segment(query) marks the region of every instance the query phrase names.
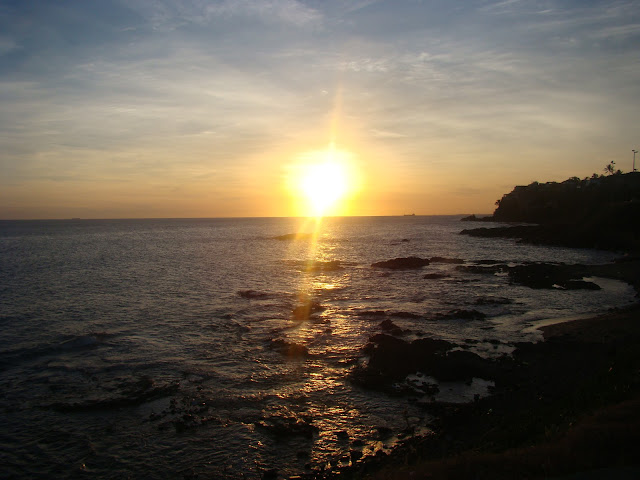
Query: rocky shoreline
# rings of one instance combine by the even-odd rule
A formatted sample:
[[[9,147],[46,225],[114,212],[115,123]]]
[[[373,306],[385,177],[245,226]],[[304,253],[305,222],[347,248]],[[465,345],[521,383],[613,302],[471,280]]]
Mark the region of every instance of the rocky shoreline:
[[[433,401],[422,404],[426,412],[434,417],[433,434],[414,437],[408,425],[407,440],[388,454],[380,452],[374,457],[354,458],[351,466],[325,471],[315,471],[296,477],[308,479],[340,478],[363,479],[390,479],[545,478],[601,469],[605,478],[638,478],[636,447],[640,442],[640,353],[637,349],[640,339],[640,302],[593,318],[565,322],[541,327],[545,341],[536,343],[518,343],[512,355],[489,360],[444,341],[425,338],[409,341],[402,338],[404,333],[387,318],[380,323],[379,331],[363,349],[370,362],[353,370],[352,380],[363,387],[402,396],[416,395],[417,391],[434,394],[437,386],[425,381],[398,387],[410,371],[422,370],[439,380],[469,381],[472,377],[490,378],[495,384],[490,395],[462,405]],[[622,280],[633,285],[640,296],[640,260],[623,258],[615,263],[594,266],[533,264],[514,270],[514,281],[528,283],[533,288],[558,288],[557,281],[567,281],[584,276],[599,276]],[[461,266],[457,268],[483,268],[479,266]]]

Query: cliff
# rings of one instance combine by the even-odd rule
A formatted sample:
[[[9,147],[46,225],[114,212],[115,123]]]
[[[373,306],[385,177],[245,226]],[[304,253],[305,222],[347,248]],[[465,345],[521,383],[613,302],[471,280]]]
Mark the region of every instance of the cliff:
[[[462,232],[473,236],[496,237],[516,237],[528,242],[576,247],[599,248],[640,252],[640,172],[599,176],[581,180],[575,177],[560,183],[555,182],[541,183],[535,182],[527,186],[518,186],[496,202],[497,206],[491,220],[502,222],[520,222],[537,224],[537,226],[466,230]]]

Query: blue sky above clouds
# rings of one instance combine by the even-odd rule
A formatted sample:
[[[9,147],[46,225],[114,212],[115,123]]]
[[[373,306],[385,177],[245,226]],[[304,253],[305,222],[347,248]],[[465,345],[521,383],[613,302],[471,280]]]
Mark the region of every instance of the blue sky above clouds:
[[[517,184],[591,175],[613,159],[625,171],[631,167],[631,149],[639,147],[640,51],[640,7],[636,1],[302,1],[288,0],[186,1],[132,0],[124,1],[0,1],[0,218],[282,215],[290,214],[281,190],[283,172],[297,153],[324,147],[331,140],[353,153],[365,177],[361,203],[352,213],[361,214],[491,212],[494,200]]]

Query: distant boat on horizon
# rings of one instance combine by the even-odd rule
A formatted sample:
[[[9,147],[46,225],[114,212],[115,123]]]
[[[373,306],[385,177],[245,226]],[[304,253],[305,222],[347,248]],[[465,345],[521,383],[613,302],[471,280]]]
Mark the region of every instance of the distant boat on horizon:
[[[413,216],[417,215],[414,213],[410,213],[412,214],[404,214],[404,216]]]

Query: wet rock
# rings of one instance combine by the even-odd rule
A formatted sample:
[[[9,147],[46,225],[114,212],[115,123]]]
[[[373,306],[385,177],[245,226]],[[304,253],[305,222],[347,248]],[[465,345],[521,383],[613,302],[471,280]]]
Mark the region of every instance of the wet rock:
[[[287,357],[291,357],[295,358],[306,357],[310,355],[306,346],[287,341],[283,339],[272,339],[268,347],[273,350],[278,352]]]
[[[308,421],[294,416],[271,416],[257,423],[256,426],[263,429],[276,436],[280,437],[301,436],[309,438],[319,431],[318,427],[312,424]]]
[[[458,265],[455,270],[467,273],[480,274],[491,274],[502,273],[508,271],[509,267],[505,264],[494,264],[490,265]]]
[[[423,316],[409,312],[399,311],[401,312],[393,312],[389,314],[389,315],[393,317],[404,318],[415,319],[419,319],[423,318]]]
[[[493,376],[492,372],[493,370],[491,361],[483,358],[474,353],[466,351],[456,350],[447,353],[445,357],[440,361],[431,366],[431,374],[442,381],[446,381],[467,380],[473,377],[487,378]]]
[[[417,257],[403,257],[401,258],[397,258],[385,261],[377,262],[372,264],[372,267],[376,268],[380,268],[396,270],[409,269],[419,269],[430,264],[429,259],[424,259]]]
[[[447,278],[450,276],[448,274],[440,273],[428,273],[430,274],[426,274],[422,277],[425,279],[433,280]]]
[[[430,258],[430,262],[433,263],[437,263],[456,264],[463,264],[464,260],[463,259],[455,258],[449,258],[436,256]]]
[[[274,469],[270,469],[263,472],[262,477],[263,480],[274,480],[278,478],[279,474],[278,469],[272,468]]]
[[[356,315],[363,317],[369,317],[373,318],[386,317],[387,315],[386,311],[378,310],[376,311],[362,311],[356,312]]]
[[[559,287],[569,290],[583,289],[590,290],[600,290],[601,288],[595,283],[582,280],[568,280],[561,283]]]
[[[460,219],[462,221],[470,221],[475,222],[473,221],[482,222],[490,222],[495,221],[493,217],[491,216],[485,216],[479,217],[474,214],[467,216]]]
[[[293,233],[289,234],[286,234],[273,237],[273,239],[280,240],[280,241],[311,240],[313,239],[313,234],[309,233]]]
[[[445,340],[428,338],[421,338],[423,339],[418,339],[411,342],[411,350],[417,355],[422,357],[435,355],[436,354],[441,354],[455,347],[455,344],[452,343]]]
[[[496,371],[494,362],[467,351],[452,350],[456,345],[444,340],[427,338],[417,339],[410,343],[398,338],[385,334],[377,334],[370,338],[370,343],[362,350],[369,355],[369,362],[356,368],[351,373],[352,380],[363,387],[385,391],[392,394],[408,394],[415,393],[416,388],[430,394],[434,394],[437,388],[421,381],[405,382],[406,376],[419,371],[443,381],[467,380],[474,377],[491,378]]]
[[[544,263],[535,263],[537,264],[520,265],[509,268],[509,277],[512,282],[535,289],[555,288],[568,289],[579,289],[600,290],[599,286],[593,283],[575,279],[576,276],[581,276],[579,271],[582,266],[575,266],[571,267],[563,265],[559,265]]]
[[[379,324],[379,328],[388,333],[395,336],[399,336],[403,334],[404,333],[402,329],[395,324],[389,319],[386,319]]]
[[[352,462],[355,462],[362,458],[363,454],[362,451],[358,450],[351,450],[349,453],[350,457]]]
[[[455,309],[445,314],[439,314],[433,317],[436,320],[451,320],[455,319],[470,320],[482,320],[486,318],[485,314],[474,309],[470,310],[459,309]]]
[[[61,403],[54,403],[46,407],[61,412],[76,412],[98,410],[107,410],[140,405],[147,402],[174,394],[179,388],[179,384],[166,384],[156,385],[154,381],[151,377],[145,376],[135,381],[122,385],[117,395],[77,402]]]
[[[301,321],[308,320],[311,315],[324,311],[325,307],[314,301],[309,301],[293,309],[292,313],[293,319]]]
[[[269,294],[252,290],[241,290],[243,291],[238,291],[237,294],[241,297],[247,299],[261,299],[268,298]]]

